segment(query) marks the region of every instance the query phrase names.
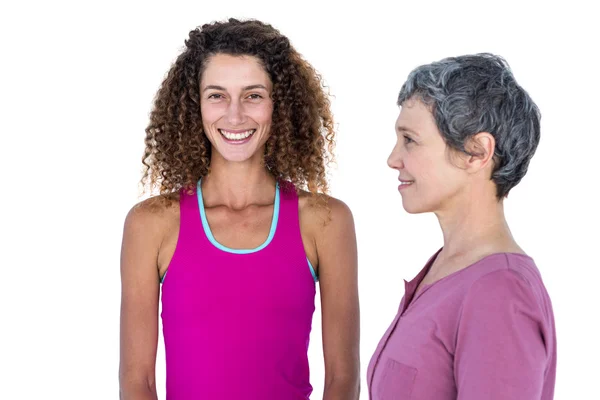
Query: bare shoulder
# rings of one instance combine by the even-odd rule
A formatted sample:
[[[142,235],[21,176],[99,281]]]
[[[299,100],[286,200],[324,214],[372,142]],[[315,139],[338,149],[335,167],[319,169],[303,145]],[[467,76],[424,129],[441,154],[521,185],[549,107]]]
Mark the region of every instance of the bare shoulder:
[[[125,226],[135,230],[161,230],[171,224],[179,218],[179,210],[178,195],[168,199],[158,196],[151,197],[136,204],[129,210],[125,220]]]
[[[312,265],[316,267],[316,271],[322,283],[327,280],[327,270],[332,271],[336,265],[346,264],[345,257],[356,258],[351,254],[355,254],[356,242],[353,215],[347,204],[340,200],[331,196],[321,194],[315,195],[305,191],[299,191],[299,212],[300,226],[307,255]]]
[[[129,211],[125,219],[124,230],[124,245],[135,242],[147,246],[147,250],[158,253],[165,239],[177,232],[179,228],[179,207],[178,196],[173,196],[167,199],[159,196],[155,196],[135,204]]]
[[[322,234],[327,234],[327,232],[333,232],[350,228],[354,229],[354,222],[352,213],[348,205],[341,200],[334,197],[322,194],[315,195],[301,190],[298,195],[299,197],[299,210],[301,225],[310,231],[316,239]]]

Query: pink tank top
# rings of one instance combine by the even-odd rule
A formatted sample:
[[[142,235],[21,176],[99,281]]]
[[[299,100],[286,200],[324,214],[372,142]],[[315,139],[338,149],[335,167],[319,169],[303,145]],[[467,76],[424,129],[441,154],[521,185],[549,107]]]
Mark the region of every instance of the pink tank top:
[[[312,389],[310,384],[307,352],[314,308],[315,280],[314,270],[307,260],[300,232],[297,195],[292,183],[282,182],[277,185],[271,231],[266,241],[256,249],[230,249],[217,242],[212,235],[205,215],[200,184],[196,193],[188,195],[182,191],[180,201],[180,228],[178,242],[162,286],[162,316],[166,358],[166,382],[167,400],[214,399],[224,400],[257,399],[309,399]]]

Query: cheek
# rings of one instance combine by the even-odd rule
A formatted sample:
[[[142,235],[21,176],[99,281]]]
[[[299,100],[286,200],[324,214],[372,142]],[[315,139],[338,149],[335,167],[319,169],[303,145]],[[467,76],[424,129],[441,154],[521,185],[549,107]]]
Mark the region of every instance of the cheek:
[[[408,173],[415,179],[418,181],[425,182],[430,181],[435,175],[435,164],[433,160],[422,154],[417,151],[404,151],[402,155],[403,164]],[[394,150],[392,154],[399,153],[401,152],[398,145]]]
[[[221,118],[224,113],[224,107],[216,104],[201,104],[201,112],[203,125],[207,126],[217,121]]]
[[[464,179],[464,171],[446,161],[439,160],[429,171],[430,177],[430,181],[435,184],[432,189],[437,191],[439,195],[444,197],[452,195],[461,186]]]
[[[438,192],[443,191],[452,181],[452,174],[451,167],[437,157],[407,157],[405,161],[406,167],[415,172],[417,183],[421,183],[421,188]]]
[[[272,104],[268,103],[264,103],[266,104],[261,104],[251,108],[249,112],[254,120],[258,123],[262,125],[270,125],[272,121],[272,113],[273,111]]]

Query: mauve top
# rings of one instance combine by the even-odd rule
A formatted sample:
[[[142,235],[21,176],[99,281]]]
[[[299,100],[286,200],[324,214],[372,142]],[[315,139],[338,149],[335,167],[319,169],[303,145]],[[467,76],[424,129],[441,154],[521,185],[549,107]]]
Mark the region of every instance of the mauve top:
[[[370,400],[492,400],[549,400],[553,398],[556,366],[556,340],[554,320],[551,302],[533,259],[523,254],[505,253],[492,254],[465,268],[424,287],[415,296],[415,292],[439,251],[428,262],[422,271],[410,282],[405,282],[405,293],[396,316],[381,340],[369,364],[367,379]]]

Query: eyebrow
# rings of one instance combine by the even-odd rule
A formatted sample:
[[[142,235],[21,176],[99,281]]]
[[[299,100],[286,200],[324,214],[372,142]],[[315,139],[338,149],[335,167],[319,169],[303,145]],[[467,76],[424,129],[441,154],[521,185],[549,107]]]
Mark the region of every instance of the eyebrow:
[[[412,130],[407,127],[402,125],[399,125],[395,128],[399,131],[402,131],[410,133],[418,137],[420,136],[416,131]]]
[[[250,85],[242,88],[243,92],[244,91],[256,89],[262,89],[267,90],[267,89],[264,85],[260,84],[253,84],[255,85]],[[208,90],[217,90],[226,91],[226,88],[216,85],[208,85],[203,89],[203,93],[204,92]]]

